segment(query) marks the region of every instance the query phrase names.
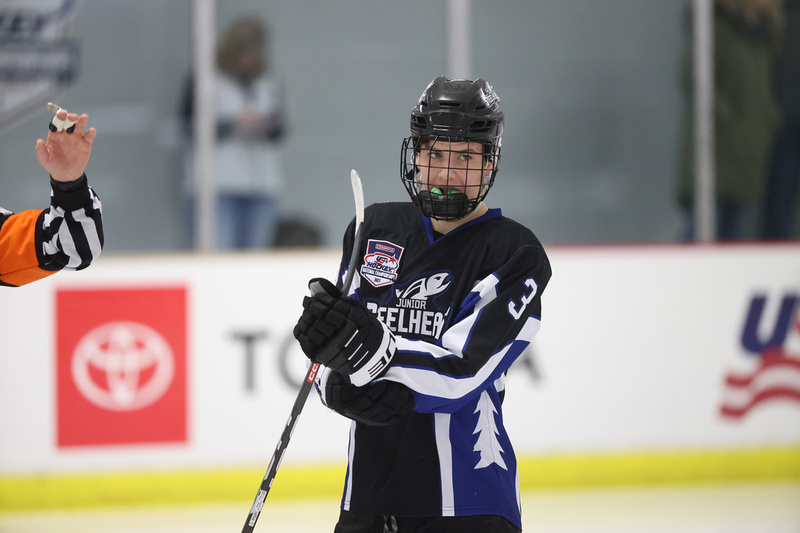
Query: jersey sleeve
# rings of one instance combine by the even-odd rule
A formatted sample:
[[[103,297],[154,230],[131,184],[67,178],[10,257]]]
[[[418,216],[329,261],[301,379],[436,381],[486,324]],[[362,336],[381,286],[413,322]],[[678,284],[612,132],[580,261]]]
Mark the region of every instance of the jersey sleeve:
[[[541,319],[541,296],[551,276],[550,264],[543,249],[535,244],[520,248],[506,263],[477,283],[455,312],[455,317],[436,343],[397,337],[397,352],[392,365],[383,378],[403,383],[414,392],[417,412],[455,412],[500,378],[528,345],[539,330]]]
[[[102,218],[102,207],[99,199],[83,177],[79,187],[66,191],[52,185],[50,209],[25,211],[15,214],[0,208],[0,285],[19,286],[41,279],[61,270],[80,270],[87,267],[101,252],[104,241]]]

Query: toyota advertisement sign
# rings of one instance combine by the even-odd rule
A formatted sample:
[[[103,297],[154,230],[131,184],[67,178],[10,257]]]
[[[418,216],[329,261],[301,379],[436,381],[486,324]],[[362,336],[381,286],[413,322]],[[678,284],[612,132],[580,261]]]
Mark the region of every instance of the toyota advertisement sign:
[[[57,442],[59,447],[157,442],[185,442],[187,434],[186,361],[186,287],[163,288],[129,287],[121,288],[58,290],[56,294],[57,363]]]

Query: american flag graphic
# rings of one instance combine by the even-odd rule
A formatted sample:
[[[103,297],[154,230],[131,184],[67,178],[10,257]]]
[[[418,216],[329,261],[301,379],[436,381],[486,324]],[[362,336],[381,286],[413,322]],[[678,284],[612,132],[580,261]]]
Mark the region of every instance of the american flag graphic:
[[[772,402],[776,400],[794,402],[800,407],[800,357],[785,353],[784,348],[779,346],[765,350],[759,359],[759,363],[756,369],[749,373],[729,372],[725,378],[725,387],[723,403],[720,408],[720,412],[723,417],[738,419],[743,417],[754,408],[767,402]]]

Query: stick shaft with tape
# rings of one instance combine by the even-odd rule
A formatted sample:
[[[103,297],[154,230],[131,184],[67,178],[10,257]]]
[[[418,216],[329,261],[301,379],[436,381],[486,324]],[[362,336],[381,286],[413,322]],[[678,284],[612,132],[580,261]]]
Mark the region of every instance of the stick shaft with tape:
[[[313,385],[320,364],[312,363],[301,386],[284,429],[269,464],[241,533],[252,533],[286,450],[298,419],[303,409]],[[358,251],[360,247],[361,229],[364,217],[364,200],[362,183],[356,171],[351,170],[351,182],[356,208],[356,223],[353,250],[343,286],[343,292],[347,292],[352,280],[357,264]]]

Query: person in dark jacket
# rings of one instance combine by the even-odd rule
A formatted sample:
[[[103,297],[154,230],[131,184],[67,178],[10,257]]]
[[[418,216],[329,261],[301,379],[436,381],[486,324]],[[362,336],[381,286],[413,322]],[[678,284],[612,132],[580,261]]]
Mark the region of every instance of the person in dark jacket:
[[[774,66],[783,36],[784,18],[780,0],[714,0],[714,108],[716,187],[717,239],[756,238],[758,211],[763,198],[771,149],[781,119],[774,89]],[[683,77],[686,107],[684,115],[681,144],[678,201],[686,216],[686,228],[682,236],[686,240],[693,240],[694,158],[692,73],[691,46],[687,46]]]
[[[761,220],[761,237],[768,239],[799,238],[800,234],[797,227],[797,214],[798,194],[800,190],[800,0],[784,0],[784,8],[786,24],[785,38],[776,65],[775,79],[776,93],[781,112],[782,126],[775,142],[765,195]]]

